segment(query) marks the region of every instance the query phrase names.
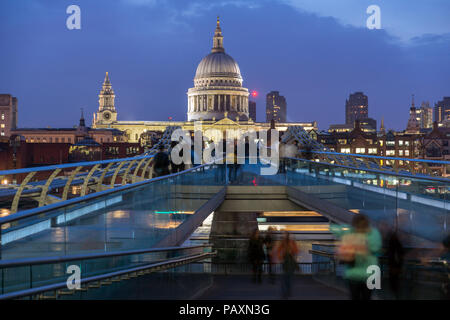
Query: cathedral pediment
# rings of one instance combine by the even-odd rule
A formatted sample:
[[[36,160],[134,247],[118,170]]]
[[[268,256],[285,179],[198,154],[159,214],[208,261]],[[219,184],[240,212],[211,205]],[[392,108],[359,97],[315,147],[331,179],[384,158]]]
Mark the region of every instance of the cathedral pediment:
[[[227,126],[227,127],[230,126],[235,127],[240,125],[236,122],[228,118],[224,118],[216,122],[212,125],[213,127],[216,126],[220,127]]]

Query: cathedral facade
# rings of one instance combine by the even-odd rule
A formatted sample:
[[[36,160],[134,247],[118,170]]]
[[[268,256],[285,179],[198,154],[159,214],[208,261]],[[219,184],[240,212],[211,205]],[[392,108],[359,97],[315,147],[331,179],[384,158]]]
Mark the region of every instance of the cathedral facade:
[[[243,79],[237,62],[225,52],[219,18],[218,17],[213,39],[213,45],[210,53],[202,59],[197,68],[194,80],[194,87],[189,89],[187,93],[187,121],[118,121],[115,103],[115,94],[107,72],[99,96],[98,112],[93,115],[93,128],[115,128],[125,132],[129,142],[138,142],[143,134],[147,132],[162,132],[169,126],[178,126],[185,130],[194,132],[194,125],[200,124],[203,132],[209,129],[217,129],[223,132],[230,129],[245,131],[256,130],[254,131],[266,130],[270,129],[270,123],[256,123],[255,119],[249,118],[249,90],[243,86]],[[302,123],[276,123],[276,129],[284,132],[290,126],[303,126],[306,130],[317,129],[317,121]]]

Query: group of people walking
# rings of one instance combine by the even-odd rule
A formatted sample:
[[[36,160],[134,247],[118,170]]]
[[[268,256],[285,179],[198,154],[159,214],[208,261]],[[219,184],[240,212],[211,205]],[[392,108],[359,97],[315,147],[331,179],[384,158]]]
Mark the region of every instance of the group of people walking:
[[[267,269],[271,283],[275,283],[274,266],[281,263],[282,269],[282,283],[281,281],[282,295],[285,299],[291,296],[291,286],[294,272],[298,269],[297,257],[299,249],[295,241],[290,238],[289,232],[285,232],[281,241],[275,242],[273,233],[273,229],[269,228],[268,232],[263,236],[260,235],[259,230],[254,231],[249,241],[248,252],[249,260],[252,267],[253,276],[252,281],[260,283],[262,282],[263,263],[267,260]]]

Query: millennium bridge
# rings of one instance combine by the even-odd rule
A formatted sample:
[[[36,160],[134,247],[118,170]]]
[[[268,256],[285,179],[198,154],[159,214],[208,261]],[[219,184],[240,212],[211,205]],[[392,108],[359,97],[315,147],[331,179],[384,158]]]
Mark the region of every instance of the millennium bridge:
[[[275,226],[275,239],[281,238],[284,230],[289,231],[294,239],[302,243],[297,272],[293,286],[293,299],[343,299],[347,297],[342,281],[342,267],[334,257],[336,239],[332,232],[332,226],[345,226],[358,214],[365,214],[376,228],[397,230],[410,253],[405,266],[409,298],[435,297],[446,276],[446,263],[434,255],[448,232],[450,201],[450,179],[432,175],[432,168],[438,165],[449,166],[450,162],[335,153],[325,148],[300,127],[291,127],[282,137],[281,144],[296,144],[299,156],[282,158],[275,175],[262,175],[260,169],[275,165],[271,163],[252,164],[249,160],[239,165],[235,176],[230,175],[234,165],[209,163],[188,167],[184,171],[153,179],[153,157],[161,144],[170,150],[171,134],[177,127],[169,127],[158,144],[141,156],[130,158],[65,164],[42,167],[0,171],[0,181],[6,181],[0,187],[0,299],[279,299],[279,293],[270,285],[253,286],[245,279],[252,270],[246,258],[246,248],[249,235],[257,228],[263,231]],[[68,287],[67,280],[74,265],[80,269],[80,287]],[[281,265],[274,265],[275,275],[281,273]],[[389,297],[389,292],[382,292],[379,298]]]

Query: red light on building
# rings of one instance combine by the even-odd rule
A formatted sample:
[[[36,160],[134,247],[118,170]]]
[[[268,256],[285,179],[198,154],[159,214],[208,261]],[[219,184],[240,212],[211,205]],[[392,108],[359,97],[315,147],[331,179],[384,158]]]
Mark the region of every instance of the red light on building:
[[[254,90],[251,92],[251,96],[256,98],[258,96],[258,92]]]
[[[170,116],[169,118],[168,116],[168,120],[172,120],[174,118]]]

